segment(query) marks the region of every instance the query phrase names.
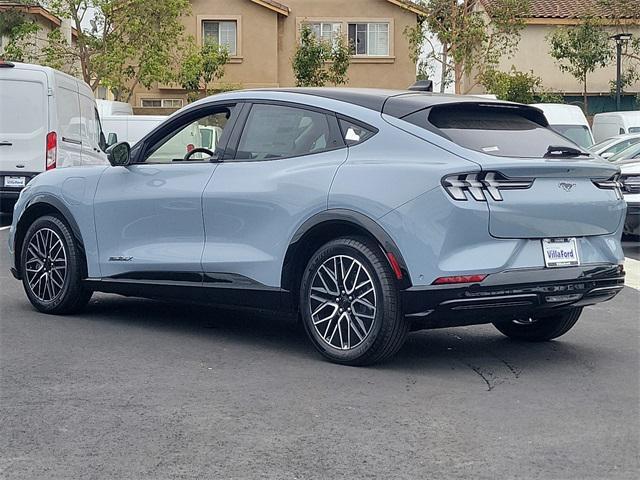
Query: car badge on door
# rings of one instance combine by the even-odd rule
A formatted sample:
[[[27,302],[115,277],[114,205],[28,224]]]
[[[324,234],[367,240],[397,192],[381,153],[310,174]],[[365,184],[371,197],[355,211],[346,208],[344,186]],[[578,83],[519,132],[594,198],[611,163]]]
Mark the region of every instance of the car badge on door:
[[[112,256],[108,258],[110,262],[127,262],[132,260],[134,258],[130,256]]]
[[[576,184],[575,183],[561,182],[558,184],[559,188],[560,188],[569,193]]]

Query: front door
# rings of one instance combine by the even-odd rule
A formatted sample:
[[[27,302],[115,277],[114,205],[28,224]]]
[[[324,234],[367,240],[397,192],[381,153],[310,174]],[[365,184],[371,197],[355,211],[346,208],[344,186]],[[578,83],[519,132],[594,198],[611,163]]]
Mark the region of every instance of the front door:
[[[204,227],[202,205],[202,195],[205,187],[217,167],[216,152],[194,150],[203,148],[200,131],[203,126],[216,126],[227,132],[234,106],[208,106],[179,115],[160,126],[136,147],[133,157],[135,163],[127,167],[111,167],[105,170],[97,189],[94,208],[101,274],[102,278],[113,277],[158,281],[198,279],[201,273],[201,258],[204,245]],[[226,141],[223,134],[220,143]]]

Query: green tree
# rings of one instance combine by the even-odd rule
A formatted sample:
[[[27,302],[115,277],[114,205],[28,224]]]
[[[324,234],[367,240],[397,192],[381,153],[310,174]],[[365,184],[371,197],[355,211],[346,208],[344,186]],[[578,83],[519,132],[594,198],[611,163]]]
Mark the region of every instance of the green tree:
[[[186,90],[190,101],[193,101],[199,98],[200,92],[204,91],[204,96],[208,96],[211,83],[223,77],[224,76],[225,66],[229,59],[229,53],[226,48],[216,44],[207,44],[199,48],[191,38],[182,61],[178,81],[182,88]]]
[[[568,73],[581,82],[582,88],[585,114],[588,110],[587,83],[588,75],[598,69],[606,66],[610,60],[612,53],[608,34],[596,19],[587,16],[578,26],[562,27],[557,29],[546,37],[550,45],[550,54],[556,60],[561,71]]]
[[[31,60],[31,54],[36,48],[36,35],[40,29],[36,22],[30,20],[22,10],[22,5],[30,5],[32,2],[21,0],[11,7],[3,11],[0,17],[0,38],[5,37],[7,40],[2,53],[1,57],[7,60],[23,62]]]
[[[126,0],[50,0],[47,6],[54,14],[69,21],[77,33],[76,43],[69,44],[59,29],[53,30],[48,36],[37,61],[78,75],[95,90],[101,83],[113,91],[117,99],[129,101],[137,84],[148,87],[155,82],[166,83],[174,79],[175,66],[180,63],[184,28],[181,17],[190,13],[190,4],[188,0]],[[93,15],[90,29],[83,28],[85,17]]]
[[[296,80],[297,86],[306,87],[322,87],[328,83],[339,85],[347,83],[347,75],[350,59],[350,48],[344,36],[337,36],[333,42],[323,41],[317,37],[308,25],[304,25],[300,32],[300,42],[292,60],[292,66]]]
[[[637,18],[640,13],[637,0],[598,0],[598,4],[602,10],[608,12],[608,19],[613,25],[614,34],[629,33],[629,25],[628,20],[631,18]],[[621,61],[622,61],[622,89],[634,85],[640,81],[640,35],[636,34],[632,39],[623,45]],[[616,79],[612,79],[610,83],[612,94],[616,89]],[[616,49],[613,43],[611,48]]]
[[[512,55],[515,51],[519,42],[521,29],[525,26],[523,20],[530,8],[529,0],[493,0],[487,5],[486,11],[480,10],[478,0],[416,0],[427,12],[415,27],[406,28],[404,32],[409,39],[411,59],[415,59],[426,56],[429,61],[440,64],[442,73],[441,82],[441,90],[452,81],[456,84],[456,93],[466,93],[478,84],[486,71],[496,67],[502,57]],[[464,90],[462,85],[465,75],[471,80]],[[441,49],[433,42],[434,37],[440,43]]]
[[[482,84],[488,92],[496,95],[498,99],[515,102],[529,104],[543,101],[544,102],[551,100],[557,103],[561,97],[559,95],[548,92],[543,88],[542,79],[534,74],[533,71],[525,72],[516,70],[514,65],[509,72],[504,72],[493,69],[485,71],[480,80]]]

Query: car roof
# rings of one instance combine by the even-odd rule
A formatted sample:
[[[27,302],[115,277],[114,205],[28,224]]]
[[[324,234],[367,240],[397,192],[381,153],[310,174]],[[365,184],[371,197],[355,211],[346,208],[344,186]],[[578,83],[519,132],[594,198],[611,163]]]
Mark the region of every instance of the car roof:
[[[471,96],[402,90],[363,88],[283,88],[266,90],[294,93],[331,99],[353,104],[383,113],[387,113],[393,116],[401,116],[436,105],[451,103],[509,103],[486,98]]]

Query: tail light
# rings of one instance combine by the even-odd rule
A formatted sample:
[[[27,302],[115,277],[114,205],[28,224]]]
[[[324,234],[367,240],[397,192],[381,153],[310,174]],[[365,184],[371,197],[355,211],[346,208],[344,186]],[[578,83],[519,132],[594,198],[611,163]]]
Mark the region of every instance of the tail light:
[[[56,168],[57,162],[57,136],[56,132],[49,132],[46,137],[46,170],[50,170]]]
[[[482,173],[459,174],[448,176],[442,179],[442,184],[446,191],[454,200],[463,201],[468,200],[467,193],[476,201],[487,201],[487,195],[495,201],[500,201],[504,200],[500,192],[502,190],[528,189],[533,185],[534,179],[528,178],[509,178],[498,172],[480,172]]]
[[[623,198],[622,190],[625,186],[621,183],[619,179],[619,175],[615,175],[609,179],[603,180],[598,180],[592,179],[592,181],[596,187],[606,190],[614,190],[617,199],[622,200]]]
[[[619,180],[621,182],[623,191],[627,193],[636,194],[640,193],[640,175],[622,175]]]

